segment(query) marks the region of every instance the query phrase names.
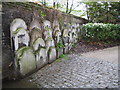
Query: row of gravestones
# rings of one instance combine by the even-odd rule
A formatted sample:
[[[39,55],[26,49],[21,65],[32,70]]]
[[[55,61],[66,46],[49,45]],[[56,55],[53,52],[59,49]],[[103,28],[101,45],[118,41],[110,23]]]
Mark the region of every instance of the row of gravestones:
[[[33,20],[30,25],[29,30],[26,29],[28,29],[26,24],[25,21],[19,18],[17,18],[13,20],[10,26],[11,38],[11,44],[13,49],[15,53],[15,65],[16,67],[23,76],[36,69],[38,69],[42,67],[44,65],[53,61],[57,58],[64,53],[64,54],[68,52],[71,48],[73,44],[77,42],[79,36],[80,30],[79,24],[74,23],[76,24],[70,25],[64,24],[63,27],[65,29],[61,30],[60,31],[59,24],[59,23],[56,19],[53,23],[53,28],[52,30],[50,21],[46,20],[43,21],[42,25],[40,24],[38,20]],[[43,27],[43,28],[40,27],[44,26]]]

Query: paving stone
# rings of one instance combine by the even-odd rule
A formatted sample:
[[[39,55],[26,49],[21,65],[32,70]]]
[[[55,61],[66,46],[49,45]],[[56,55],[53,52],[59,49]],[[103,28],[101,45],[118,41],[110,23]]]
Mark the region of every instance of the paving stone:
[[[33,78],[37,76],[35,75],[38,74],[37,79],[38,80],[34,80],[34,82],[39,81],[46,80],[44,81],[48,84],[48,88],[50,86],[56,88],[107,88],[117,88],[118,86],[118,69],[117,65],[114,64],[106,61],[101,61],[96,59],[84,57],[77,55],[73,54],[69,54],[68,56],[68,60],[61,60],[61,62],[53,62],[52,64],[48,65],[44,68],[43,68],[39,71],[36,74],[32,75]],[[43,76],[40,76],[41,75]],[[39,76],[41,77],[38,77]]]

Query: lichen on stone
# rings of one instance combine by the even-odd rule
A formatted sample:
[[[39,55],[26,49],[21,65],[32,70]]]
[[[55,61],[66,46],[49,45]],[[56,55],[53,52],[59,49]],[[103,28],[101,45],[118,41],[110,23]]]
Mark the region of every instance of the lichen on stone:
[[[33,48],[35,51],[39,49],[40,48],[46,47],[45,46],[45,41],[41,38],[37,38],[33,43]]]
[[[49,63],[47,61],[47,57],[46,48],[40,48],[39,51],[36,52],[36,58],[37,68],[39,69],[40,68],[47,63]]]
[[[21,48],[16,51],[16,57],[15,62],[17,62],[17,65],[16,65],[19,70],[20,72],[23,76],[31,72],[36,69],[36,64],[35,57],[33,53],[33,50],[29,47],[23,47]],[[18,67],[19,67],[20,68],[18,68]]]
[[[48,58],[49,56],[48,61],[49,62],[51,62],[55,60],[56,58],[56,48],[52,46],[49,48],[48,54]]]

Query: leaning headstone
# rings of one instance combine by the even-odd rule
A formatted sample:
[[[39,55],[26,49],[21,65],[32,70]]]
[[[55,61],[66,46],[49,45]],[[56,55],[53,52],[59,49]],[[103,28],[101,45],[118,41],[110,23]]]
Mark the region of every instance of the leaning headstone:
[[[51,62],[55,60],[56,56],[56,50],[55,46],[54,41],[51,37],[48,37],[46,41],[46,54],[49,56],[47,58],[48,62]],[[55,48],[50,48],[53,47]],[[53,55],[53,56],[52,57],[52,55]]]
[[[31,40],[30,43],[31,47],[32,46],[34,41],[38,38],[42,38],[42,32],[40,32],[40,30],[36,28],[34,28],[30,33]]]
[[[60,46],[61,43],[62,45],[62,41],[61,34],[62,36],[61,31],[59,27],[59,23],[58,20],[54,20],[53,23],[53,33],[56,47],[56,51],[57,57],[58,59],[60,55],[63,54],[63,47]]]
[[[50,30],[44,30],[43,33],[45,42],[48,38],[52,38],[52,31]]]
[[[68,52],[68,48],[69,38],[69,26],[66,24],[64,24],[64,28],[62,36],[63,44],[64,44],[63,53],[67,53]]]
[[[44,30],[43,33],[45,38],[43,39],[47,40],[48,37],[51,37],[52,39],[52,32],[51,25],[50,21],[46,20],[44,20],[43,23]]]
[[[29,31],[30,29],[30,33],[34,28],[40,29],[38,30],[41,30],[41,26],[38,20],[34,19],[30,24]]]
[[[67,42],[64,46],[63,53],[64,51],[64,54],[68,53],[69,49],[69,45],[68,47],[69,44]]]
[[[69,37],[68,33],[69,35],[69,30],[65,29],[64,29],[62,37],[63,38],[63,42],[64,44],[68,43]]]
[[[63,49],[64,47],[60,48],[57,50],[57,58],[59,58],[61,54],[62,56],[63,53]]]
[[[29,36],[26,30],[22,28],[18,28],[15,32],[12,33],[13,37],[12,35],[12,40],[11,40],[13,48],[15,49],[13,50],[18,50],[20,48],[24,46],[29,46],[29,42],[30,42]]]
[[[61,39],[60,42],[56,44],[56,49],[57,57],[58,59],[60,55],[64,53],[63,52],[64,45]]]
[[[15,60],[17,69],[19,69],[19,71],[23,76],[31,72],[36,69],[36,64],[35,57],[33,53],[33,50],[29,47],[23,47],[19,49],[18,49],[16,53],[16,62]]]
[[[81,38],[81,33],[82,35],[81,30],[82,25],[81,27],[77,22],[77,37],[79,41]]]
[[[42,39],[42,36],[43,30],[41,30],[41,26],[38,20],[36,20],[36,19],[32,21],[29,28],[30,32],[31,41],[30,42],[31,47],[33,43],[36,39],[41,37]]]
[[[34,51],[36,51],[40,48],[45,47],[45,41],[41,38],[37,38],[33,43],[33,47]]]
[[[59,24],[58,20],[54,20],[53,22],[53,26],[54,30],[61,30],[59,28]]]
[[[54,47],[50,47],[49,51],[48,52],[48,59],[49,61],[48,62],[50,63],[54,61],[55,59],[56,61],[56,48]]]
[[[72,50],[71,49],[73,45],[73,43],[69,43],[68,46],[68,50]]]
[[[76,29],[73,29],[73,33],[72,31],[73,37],[73,43],[76,43],[77,41],[77,34]]]
[[[48,64],[46,57],[47,57],[46,53],[45,42],[42,38],[40,38],[36,39],[33,43],[33,48],[35,52],[36,59],[37,67],[38,69],[45,65],[47,62]]]
[[[19,28],[23,28],[25,31],[27,28],[27,26],[24,20],[19,18],[15,18],[17,19],[14,19],[10,25],[10,28],[11,36],[14,36],[13,33],[14,32]]]
[[[53,23],[53,34],[55,38],[55,41],[58,43],[61,36],[61,31],[59,27],[59,22],[56,20],[54,20]]]
[[[54,37],[55,35],[55,42],[58,43],[60,42],[61,38],[61,32],[58,30],[56,30],[55,33]]]
[[[55,47],[54,41],[53,38],[49,37],[48,37],[46,41],[46,49],[48,53],[48,49],[49,50],[51,46],[54,47]]]
[[[13,50],[18,50],[20,48],[24,46],[28,46],[30,41],[29,36],[29,35],[26,29],[27,29],[27,27],[24,21],[23,20],[18,18],[18,19],[13,20],[13,21],[10,26],[11,37],[11,41],[12,47],[15,49]]]
[[[70,38],[72,43],[76,43],[77,41],[77,35],[76,28],[76,24],[73,24],[71,27],[72,30],[71,31],[72,36]]]
[[[37,51],[36,54],[36,59],[37,69],[41,68],[42,67],[49,62],[47,61],[46,57],[47,55],[46,54],[46,48],[39,48],[41,49]]]
[[[69,43],[72,43],[73,42],[72,39],[73,41],[72,37],[73,39],[71,28],[69,31],[69,35],[68,33],[69,37]]]

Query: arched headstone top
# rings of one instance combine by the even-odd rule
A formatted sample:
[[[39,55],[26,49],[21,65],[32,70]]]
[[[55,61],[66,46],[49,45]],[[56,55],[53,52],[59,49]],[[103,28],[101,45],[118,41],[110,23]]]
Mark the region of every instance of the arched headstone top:
[[[30,30],[31,31],[36,28],[36,29],[41,30],[41,26],[38,20],[36,20],[36,19],[32,21],[29,28]]]
[[[47,27],[51,29],[51,22],[47,20],[45,20],[43,21],[44,29],[46,29],[46,27]]]
[[[19,18],[17,18],[13,20],[10,26],[11,37],[12,39],[11,40],[11,44],[12,42],[15,44],[11,45],[15,47],[12,47],[16,50],[17,50],[21,47],[24,46],[28,46],[29,45],[29,41],[30,41],[29,35],[27,31],[27,26],[24,20]]]
[[[13,37],[15,50],[16,50],[21,47],[24,46],[28,46],[29,44],[30,39],[28,34],[27,31],[22,28],[20,28]]]
[[[53,28],[56,27],[60,28],[59,27],[59,23],[58,20],[54,20],[53,23]]]
[[[15,18],[17,19],[14,19],[10,25],[10,28],[11,34],[17,30],[18,28],[22,28],[26,30],[27,28],[27,26],[24,20],[20,18]]]
[[[40,48],[46,47],[45,46],[45,41],[41,38],[37,38],[33,43],[33,48],[35,51],[39,49]]]

